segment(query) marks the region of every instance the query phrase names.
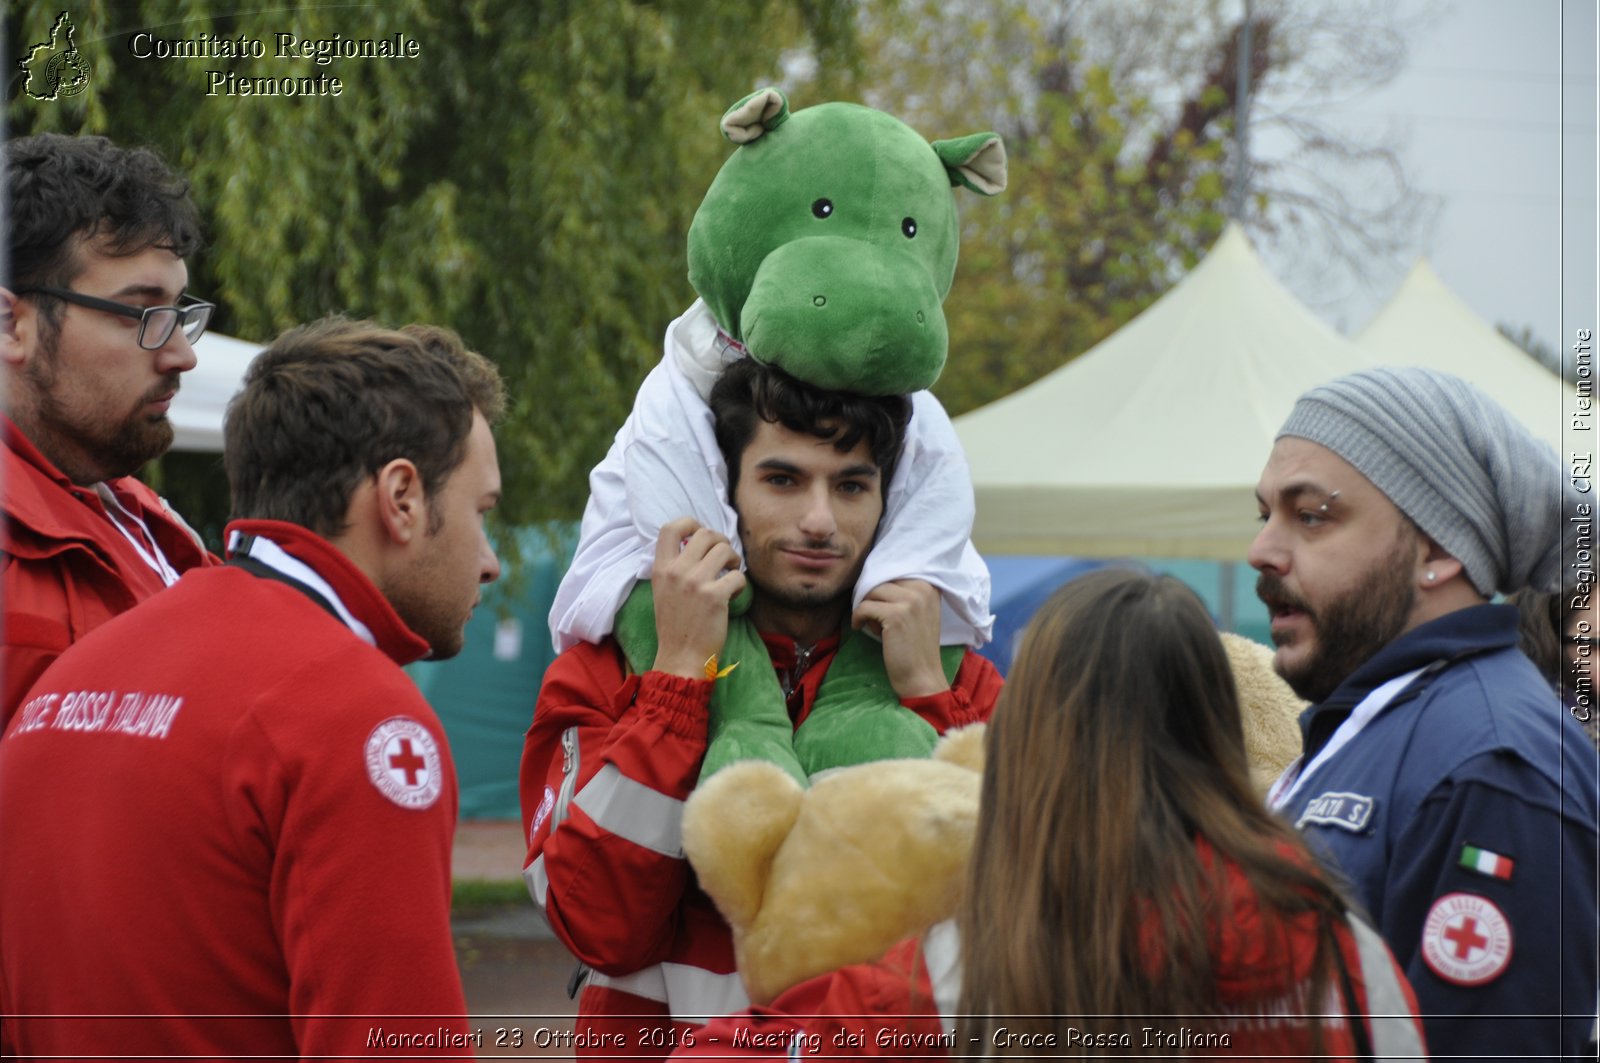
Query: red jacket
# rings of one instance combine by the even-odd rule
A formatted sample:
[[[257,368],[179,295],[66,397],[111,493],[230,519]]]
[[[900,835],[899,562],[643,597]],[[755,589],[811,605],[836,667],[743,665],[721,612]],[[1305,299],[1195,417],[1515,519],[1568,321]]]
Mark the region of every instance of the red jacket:
[[[1269,928],[1243,875],[1229,864],[1228,917],[1215,926],[1215,975],[1226,1012],[1219,1021],[1186,1018],[1154,1023],[1128,1045],[1095,1044],[1091,1035],[1069,1044],[1048,1043],[1029,1046],[1035,1056],[1145,1054],[1157,1057],[1197,1056],[1307,1058],[1315,1048],[1304,1015],[1311,1010],[1323,1015],[1321,1058],[1352,1059],[1357,1045],[1343,1014],[1363,1014],[1374,1059],[1424,1058],[1423,1035],[1414,993],[1376,931],[1353,917],[1339,931],[1340,952],[1355,995],[1352,1007],[1335,991],[1335,1002],[1319,1009],[1305,1000],[1316,941],[1314,916],[1304,915],[1288,926],[1289,946]],[[960,940],[954,920],[936,926],[920,939],[903,942],[877,963],[852,966],[791,987],[770,1005],[727,1016],[682,1036],[677,1055],[722,1058],[769,1056],[924,1056],[1004,1054],[1001,1045],[956,1045],[955,1029],[961,985]]]
[[[211,1059],[274,1056],[471,1054],[450,925],[450,857],[458,803],[454,771],[440,722],[400,666],[427,651],[365,575],[334,547],[294,525],[251,520],[230,527],[269,539],[312,571],[355,624],[341,620],[298,588],[227,565],[198,571],[73,645],[33,687],[0,745],[0,829],[6,866],[0,882],[0,1049],[17,1054]]]
[[[3,489],[4,522],[0,527],[0,590],[4,612],[3,634],[0,638],[0,731],[6,725],[27,690],[50,663],[74,641],[167,586],[164,580],[138,553],[113,523],[95,489],[73,485],[8,419],[0,415],[0,485]],[[214,561],[189,529],[150,488],[129,476],[105,484],[125,509],[141,518],[173,569],[179,573]]]
[[[662,1059],[693,1025],[746,1006],[748,1000],[735,970],[731,933],[710,900],[699,889],[680,847],[681,804],[695,787],[707,740],[707,709],[713,683],[651,672],[629,676],[619,649],[611,640],[574,647],[557,658],[545,676],[521,763],[522,817],[530,842],[524,876],[536,904],[567,949],[592,970],[580,999],[573,1048],[579,1054]],[[989,718],[1002,681],[990,662],[969,652],[949,692],[902,702],[941,732]],[[824,644],[800,679],[789,702],[797,726],[809,712],[836,645]],[[792,640],[766,637],[776,667],[786,670],[795,663]]]

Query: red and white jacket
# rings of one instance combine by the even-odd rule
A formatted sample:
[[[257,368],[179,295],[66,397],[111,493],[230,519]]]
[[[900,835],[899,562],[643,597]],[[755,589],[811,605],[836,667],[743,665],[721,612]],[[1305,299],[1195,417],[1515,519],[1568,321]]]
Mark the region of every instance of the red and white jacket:
[[[1351,1060],[1359,1048],[1348,1016],[1360,1016],[1374,1061],[1427,1058],[1414,992],[1377,931],[1353,914],[1336,933],[1354,1000],[1344,1000],[1337,973],[1325,1008],[1307,1007],[1308,981],[1316,945],[1315,916],[1306,913],[1284,928],[1269,927],[1244,877],[1230,864],[1223,917],[1214,922],[1214,972],[1225,1011],[1219,1018],[1174,1018],[1128,1035],[1129,1044],[1095,1042],[1116,1035],[1083,1033],[1075,1043],[1028,1044],[1029,1055],[1044,1056],[1147,1054],[1157,1057],[1203,1057],[1308,1058],[1316,1047],[1305,1015],[1310,1009],[1320,1013],[1320,1059]],[[896,947],[877,963],[856,965],[803,982],[782,993],[769,1007],[755,1007],[684,1034],[674,1055],[715,1058],[885,1056],[938,1058],[1016,1053],[1017,1044],[996,1028],[988,1045],[956,1044],[956,1029],[962,978],[960,935],[952,920]]]
[[[100,625],[168,586],[183,571],[215,562],[192,532],[147,485],[127,476],[91,488],[72,484],[5,416],[0,416],[0,486],[5,520],[0,525],[0,598],[3,602],[3,632],[0,636],[0,732],[35,679],[70,645]],[[110,507],[121,509],[123,524],[115,523]]]
[[[456,780],[443,727],[401,666],[428,652],[369,578],[336,547],[302,528],[274,521],[240,521],[228,528],[255,538],[233,548],[319,594],[230,565],[205,568],[98,628],[65,652],[30,691],[0,744],[0,829],[5,861],[0,887],[0,1054],[57,1057],[237,1058],[464,1055],[474,1050],[450,929],[451,847],[458,805]]]
[[[699,887],[680,847],[682,805],[696,784],[707,743],[707,711],[713,683],[654,672],[630,676],[615,641],[575,646],[558,657],[545,675],[521,764],[521,802],[529,849],[523,877],[553,931],[590,972],[579,1003],[574,1047],[578,1055],[661,1059],[695,1026],[749,1004],[735,968],[730,930]],[[989,718],[1003,681],[991,662],[969,652],[948,692],[901,702],[941,732]],[[815,649],[789,700],[796,727],[809,713],[838,641],[833,639]],[[797,661],[793,640],[764,636],[776,669],[793,673]]]

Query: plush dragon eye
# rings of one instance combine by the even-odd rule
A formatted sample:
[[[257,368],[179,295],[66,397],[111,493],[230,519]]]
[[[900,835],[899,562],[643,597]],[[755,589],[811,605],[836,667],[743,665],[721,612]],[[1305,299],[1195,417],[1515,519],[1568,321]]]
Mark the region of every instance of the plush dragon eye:
[[[907,217],[902,220],[901,227],[903,234],[909,239],[914,238],[917,232],[917,224],[915,219],[911,217]]]
[[[811,209],[814,216],[820,219],[825,219],[831,216],[834,208],[832,201],[826,198],[820,198],[812,204]]]

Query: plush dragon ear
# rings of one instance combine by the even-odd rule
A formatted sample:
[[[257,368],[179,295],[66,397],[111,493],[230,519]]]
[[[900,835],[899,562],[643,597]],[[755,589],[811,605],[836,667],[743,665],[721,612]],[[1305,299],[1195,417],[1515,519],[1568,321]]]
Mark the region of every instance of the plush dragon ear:
[[[932,146],[949,173],[951,186],[962,186],[981,195],[994,196],[1005,189],[1007,181],[1005,150],[1001,138],[992,132],[983,132],[948,140],[933,141]]]
[[[787,98],[777,88],[767,87],[758,90],[742,99],[726,111],[720,122],[724,136],[734,144],[741,145],[755,141],[767,132],[775,129],[788,119],[790,113]]]

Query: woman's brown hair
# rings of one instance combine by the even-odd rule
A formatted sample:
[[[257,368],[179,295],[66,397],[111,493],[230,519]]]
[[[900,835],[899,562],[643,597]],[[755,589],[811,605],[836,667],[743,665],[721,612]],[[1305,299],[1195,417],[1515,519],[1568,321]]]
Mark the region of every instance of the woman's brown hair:
[[[1332,985],[1334,928],[1346,908],[1339,894],[1319,873],[1295,833],[1265,808],[1250,786],[1238,696],[1226,655],[1208,615],[1192,591],[1171,577],[1119,569],[1098,571],[1067,584],[1042,607],[1028,629],[989,728],[978,832],[959,921],[964,973],[956,1045],[982,1055],[1039,1054],[1040,1047],[1006,1046],[995,1033],[1055,1035],[1050,1054],[1073,1054],[1072,1033],[1107,1039],[1088,1051],[1112,1053],[1123,1034],[1139,1052],[1143,1027],[1203,1029],[1223,1009],[1216,976],[1217,934],[1234,919],[1224,866],[1231,864],[1249,882],[1269,933],[1282,934],[1286,920],[1309,917],[1319,929],[1303,1010],[1320,1009]],[[1267,955],[1283,959],[1291,953],[1287,938],[1268,942]],[[1199,835],[1217,856],[1207,861],[1196,848]]]

